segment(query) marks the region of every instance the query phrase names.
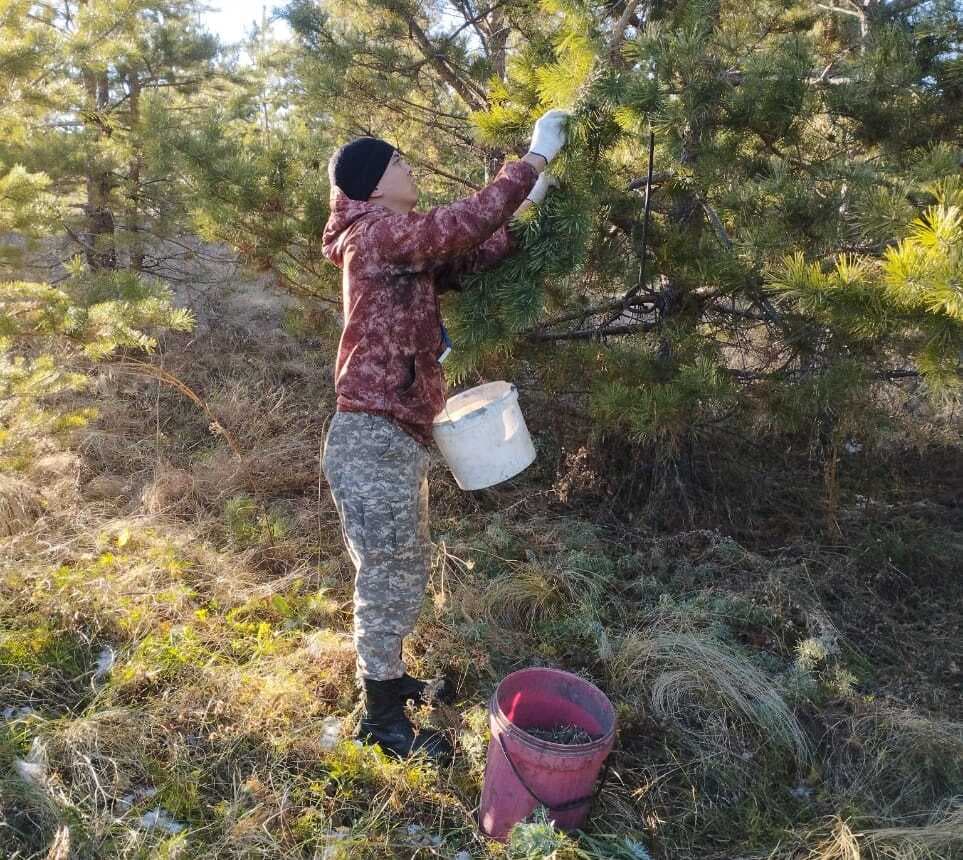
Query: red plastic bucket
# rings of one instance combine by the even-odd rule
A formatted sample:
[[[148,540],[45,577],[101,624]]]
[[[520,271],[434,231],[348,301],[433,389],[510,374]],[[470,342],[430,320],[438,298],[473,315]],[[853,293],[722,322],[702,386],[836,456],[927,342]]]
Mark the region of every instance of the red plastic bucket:
[[[602,767],[614,743],[616,719],[613,707],[602,691],[578,676],[557,669],[531,668],[512,673],[499,684],[489,704],[491,735],[479,811],[479,827],[485,835],[503,842],[513,826],[527,817],[538,804],[546,806],[552,819],[561,830],[574,830],[584,823],[595,795],[593,790]],[[587,731],[594,739],[586,744],[569,745],[550,742],[529,734],[526,729],[552,729],[561,724],[573,724]]]

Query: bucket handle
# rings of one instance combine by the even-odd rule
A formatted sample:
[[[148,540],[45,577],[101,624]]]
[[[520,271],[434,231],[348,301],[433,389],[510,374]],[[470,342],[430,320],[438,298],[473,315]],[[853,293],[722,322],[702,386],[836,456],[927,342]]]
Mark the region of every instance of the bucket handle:
[[[528,793],[539,804],[545,807],[551,812],[557,813],[569,811],[592,802],[599,796],[606,782],[609,773],[610,761],[610,756],[606,757],[597,786],[592,793],[559,805],[553,805],[541,799],[526,782],[518,770],[509,753],[505,744],[503,735],[499,733],[498,738],[502,751],[517,780]]]

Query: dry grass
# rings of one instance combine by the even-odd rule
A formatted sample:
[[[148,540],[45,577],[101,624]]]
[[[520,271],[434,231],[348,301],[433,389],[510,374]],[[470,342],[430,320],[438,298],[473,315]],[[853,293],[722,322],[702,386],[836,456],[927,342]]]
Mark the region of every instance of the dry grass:
[[[42,497],[40,491],[29,482],[8,475],[0,474],[0,537],[12,537],[30,527],[43,514]]]
[[[695,718],[696,726],[689,731],[708,753],[726,748],[728,731],[724,721],[716,719],[720,712],[755,727],[769,742],[790,750],[800,762],[809,761],[811,754],[809,741],[798,721],[768,677],[722,642],[703,635],[675,631],[658,621],[648,627],[628,632],[618,645],[607,669],[614,683],[627,690],[647,690],[652,708],[662,718],[684,723]]]
[[[61,826],[58,829],[46,855],[45,860],[67,860],[70,856],[70,829],[66,826]]]
[[[152,714],[143,710],[117,706],[96,710],[75,719],[49,724],[45,730],[47,759],[79,796],[86,796],[91,807],[109,818],[117,798],[152,780],[151,774],[144,766],[147,761],[162,754],[169,742],[162,724]]]
[[[963,854],[963,806],[959,806],[937,816],[924,826],[915,826],[873,828],[865,830],[862,835],[865,844],[874,856],[895,858],[895,860],[919,860]]]
[[[573,601],[576,583],[585,579],[579,572],[550,570],[536,564],[509,564],[510,571],[492,581],[485,589],[482,601],[483,610],[490,620],[498,619],[521,622],[530,626],[537,621],[558,613]]]
[[[215,505],[239,491],[264,496],[279,496],[304,493],[317,488],[320,473],[318,436],[304,427],[264,440],[239,460],[224,449],[217,451],[207,458],[192,465],[197,493],[207,504]]]
[[[164,463],[158,463],[155,467],[153,479],[144,488],[141,495],[141,502],[147,513],[153,515],[186,511],[194,500],[194,479],[190,472],[176,468]]]
[[[80,667],[0,665],[0,704],[36,708],[0,721],[0,857],[176,856],[183,838],[198,855],[231,858],[506,857],[477,834],[472,819],[484,770],[488,698],[495,683],[514,667],[550,662],[593,678],[611,695],[622,729],[611,776],[593,811],[590,827],[637,835],[657,858],[844,860],[959,856],[959,811],[947,811],[947,798],[963,789],[950,764],[961,755],[960,725],[898,707],[870,707],[859,700],[805,703],[807,731],[822,736],[821,757],[807,777],[798,764],[812,761],[807,734],[778,690],[776,664],[791,666],[806,616],[780,591],[781,631],[751,628],[746,654],[691,599],[735,595],[761,601],[772,586],[773,562],[705,529],[651,540],[638,529],[610,533],[555,508],[529,487],[460,494],[437,461],[432,468],[435,538],[447,513],[459,538],[440,540],[433,582],[434,599],[405,647],[418,674],[452,666],[462,680],[460,706],[442,714],[458,738],[460,754],[452,768],[439,772],[331,739],[351,731],[358,711],[350,630],[352,571],[325,485],[319,487],[318,452],[325,416],[331,409],[329,346],[321,359],[279,333],[220,325],[195,340],[170,340],[163,363],[195,389],[238,441],[242,456],[235,458],[191,401],[151,381],[103,379],[99,423],[82,432],[77,459],[50,460],[35,475],[37,485],[84,484],[87,500],[65,494],[56,509],[32,510],[11,542],[0,580],[0,621],[26,634],[35,617],[76,638]],[[282,519],[286,529],[232,536],[225,505],[240,495],[259,516]],[[844,608],[833,607],[812,634],[832,639]],[[94,659],[109,644],[117,654],[113,669],[94,679]],[[175,835],[143,821],[157,811],[185,828]],[[585,850],[585,860],[630,856]],[[42,500],[36,485],[21,497]],[[674,609],[658,611],[663,592]],[[802,801],[789,792],[811,790]]]
[[[872,805],[873,811],[885,819],[913,813],[935,806],[945,797],[959,791],[963,780],[963,723],[928,716],[903,708],[870,705],[856,708],[854,713],[831,727],[832,740],[827,767],[838,790]]]
[[[948,860],[959,856],[963,848],[963,808],[958,805],[946,810],[938,810],[926,824],[864,828],[860,829],[839,817],[834,820],[831,833],[809,852],[806,860]]]
[[[119,500],[123,498],[129,493],[131,484],[129,479],[119,475],[103,474],[94,477],[83,486],[83,498],[90,501],[104,501]]]
[[[841,819],[836,819],[830,836],[819,844],[808,856],[808,860],[861,860],[862,855],[858,839],[848,824]]]

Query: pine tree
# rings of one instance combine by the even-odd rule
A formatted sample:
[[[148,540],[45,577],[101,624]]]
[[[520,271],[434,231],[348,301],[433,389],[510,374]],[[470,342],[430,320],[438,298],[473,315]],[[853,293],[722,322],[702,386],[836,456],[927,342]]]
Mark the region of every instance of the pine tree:
[[[0,144],[0,163],[5,171],[18,164],[28,171],[45,174],[60,205],[51,222],[66,232],[91,269],[108,269],[120,266],[165,271],[159,260],[145,259],[144,239],[157,232],[164,233],[165,210],[170,209],[170,182],[158,158],[156,171],[148,167],[151,133],[164,122],[164,115],[184,109],[187,98],[197,102],[202,86],[213,84],[216,42],[194,25],[197,4],[191,0],[118,4],[93,0],[52,5],[6,0],[0,7],[3,36],[0,57],[3,67],[5,133]]]
[[[179,108],[210,76],[216,43],[193,26],[194,4],[185,0],[116,4],[91,0],[53,5],[6,0],[0,4],[0,65],[3,69],[0,118],[0,235],[16,234],[21,242],[4,242],[0,260],[1,274],[13,275],[29,261],[22,250],[55,249],[58,235],[68,238],[68,255],[56,284],[18,280],[0,282],[0,463],[18,466],[28,461],[34,441],[90,418],[85,408],[44,407],[53,397],[84,387],[90,362],[102,360],[121,350],[151,350],[156,343],[153,333],[158,327],[190,328],[191,314],[173,307],[170,289],[147,273],[166,274],[163,258],[148,255],[146,237],[168,231],[172,196],[162,160],[149,159],[150,126],[162,114]]]
[[[440,202],[436,192],[450,190],[445,183],[453,184],[461,195],[491,179],[505,156],[497,147],[481,147],[471,136],[466,113],[485,109],[489,104],[488,79],[504,77],[513,31],[534,29],[538,11],[536,3],[489,4],[486,11],[470,0],[453,3],[443,16],[435,5],[417,0],[365,0],[331,9],[310,0],[295,0],[287,6],[286,17],[298,37],[301,50],[293,68],[303,94],[299,107],[314,119],[323,120],[342,140],[365,134],[379,134],[401,149],[409,162],[424,178],[425,203]]]
[[[786,398],[783,389],[826,374],[849,382],[825,388],[836,399],[811,416],[817,426],[831,411],[857,411],[873,380],[922,372],[932,392],[946,393],[960,384],[958,191],[960,151],[953,143],[960,116],[959,88],[951,83],[957,19],[921,10],[913,21],[893,9],[874,8],[862,30],[840,28],[832,13],[816,7],[770,8],[758,5],[720,17],[714,5],[694,2],[654,8],[622,39],[601,4],[551,1],[542,5],[555,19],[550,59],[539,61],[531,50],[509,60],[507,81],[492,83],[493,107],[472,117],[484,139],[508,147],[519,142],[543,109],[573,108],[571,141],[555,165],[563,186],[522,229],[525,251],[493,272],[473,277],[455,305],[453,380],[464,379],[477,366],[487,375],[508,372],[524,358],[548,390],[590,387],[590,408],[598,428],[618,427],[664,456],[677,457],[701,425],[749,405],[777,415]],[[642,253],[645,136],[650,129],[655,139],[655,168],[645,260]]]
[[[319,238],[328,214],[327,159],[338,145],[361,134],[378,134],[395,144],[415,167],[425,206],[437,204],[479,189],[499,167],[506,154],[472,139],[468,111],[486,106],[485,82],[492,75],[504,74],[511,23],[535,15],[534,3],[495,8],[483,16],[469,3],[459,7],[465,21],[439,27],[438,12],[428,5],[371,0],[331,10],[309,0],[296,0],[283,11],[297,38],[294,49],[273,41],[264,33],[255,34],[247,52],[258,57],[258,64],[238,80],[230,100],[194,115],[192,124],[172,123],[161,134],[165,150],[175,153],[182,180],[189,188],[195,223],[203,238],[230,242],[250,266],[273,273],[280,287],[332,312],[340,305],[340,276],[322,257]],[[472,34],[478,51],[470,53],[468,34]]]
[[[588,415],[599,434],[619,433],[676,476],[684,476],[693,447],[717,425],[738,420],[743,433],[765,428],[809,434],[828,464],[846,434],[877,419],[871,405],[876,383],[920,376],[932,394],[953,396],[959,382],[958,247],[955,233],[961,104],[958,10],[950,3],[870,2],[854,12],[805,1],[790,6],[760,2],[725,11],[709,0],[664,5],[590,0],[545,0],[486,10],[463,3],[464,25],[454,26],[429,4],[375,0],[335,8],[300,0],[285,11],[299,41],[281,60],[274,134],[251,134],[252,96],[240,96],[179,148],[190,165],[202,225],[247,251],[248,259],[277,271],[282,286],[337,306],[339,278],[321,259],[317,238],[327,213],[323,165],[335,145],[359,133],[377,134],[398,145],[423,172],[423,207],[459,197],[486,182],[499,162],[523,154],[538,115],[555,106],[573,110],[568,144],[552,166],[563,186],[511,224],[523,248],[496,270],[464,278],[462,291],[444,300],[455,349],[445,367],[453,384],[500,376],[522,380]]]

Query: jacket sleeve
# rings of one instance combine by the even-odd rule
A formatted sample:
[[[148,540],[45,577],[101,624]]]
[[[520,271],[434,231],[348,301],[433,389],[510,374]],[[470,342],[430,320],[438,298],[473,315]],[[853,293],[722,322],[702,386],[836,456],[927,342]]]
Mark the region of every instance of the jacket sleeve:
[[[476,248],[452,259],[441,265],[435,275],[435,292],[442,293],[449,290],[462,290],[461,276],[465,274],[481,272],[494,267],[503,259],[516,251],[519,244],[509,231],[507,225],[503,225],[487,240]]]
[[[534,185],[538,174],[534,167],[521,159],[504,164],[494,180],[475,194],[447,205],[436,207],[427,212],[393,213],[373,221],[366,227],[362,241],[365,247],[388,263],[422,269],[433,269],[475,249],[481,256],[475,258],[482,263],[492,252],[499,253],[501,238],[482,251],[478,246],[485,244],[511,217]]]

